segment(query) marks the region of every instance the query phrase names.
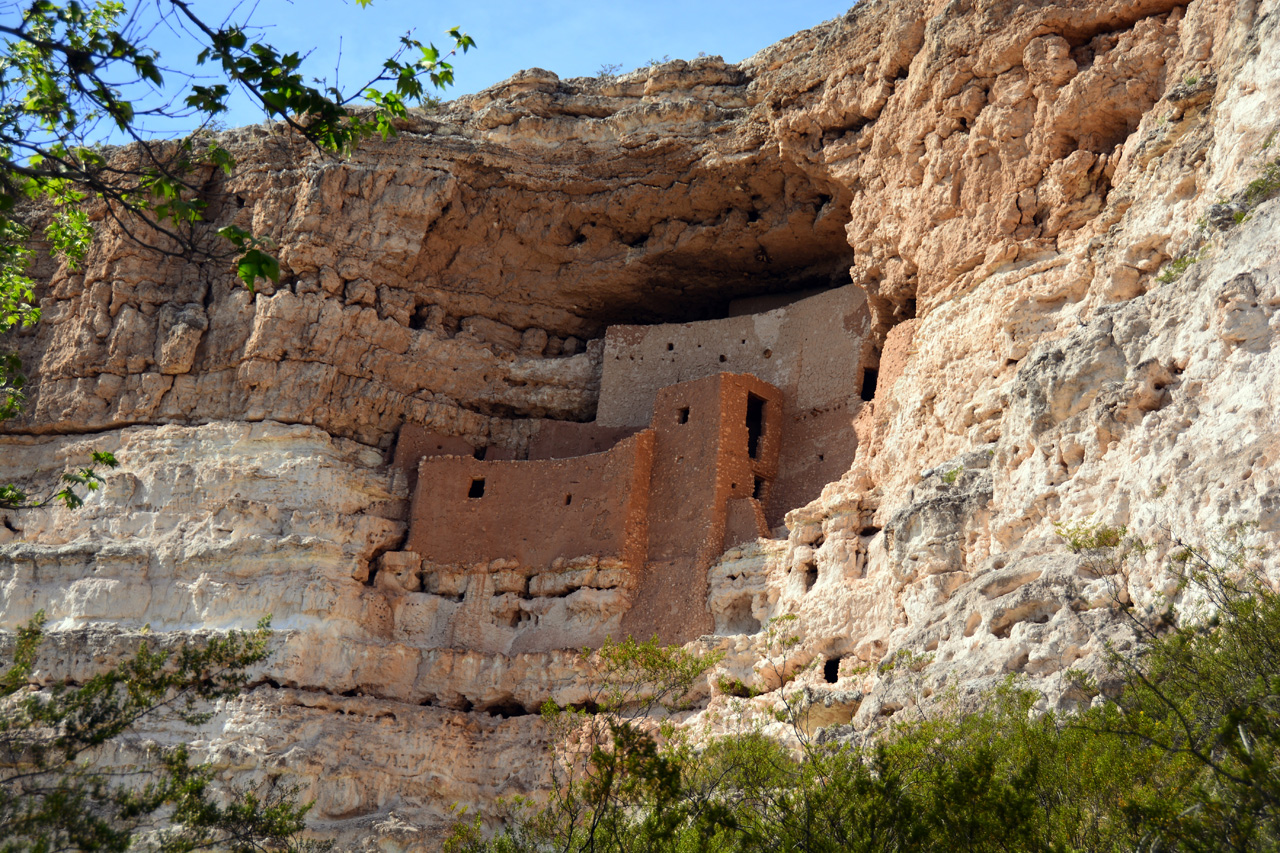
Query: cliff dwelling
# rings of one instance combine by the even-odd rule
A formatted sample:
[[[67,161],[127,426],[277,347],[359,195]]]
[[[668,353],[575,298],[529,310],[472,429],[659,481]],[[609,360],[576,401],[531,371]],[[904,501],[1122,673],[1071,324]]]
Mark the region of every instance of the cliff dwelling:
[[[610,326],[605,333],[597,415],[592,422],[538,421],[523,451],[480,447],[409,424],[402,429],[394,459],[413,483],[407,549],[393,559],[414,593],[436,597],[432,631],[443,638],[493,623],[510,629],[508,650],[526,651],[590,644],[612,632],[681,643],[713,629],[707,599],[706,570],[730,547],[759,538],[786,537],[785,513],[809,502],[851,465],[858,442],[852,423],[863,400],[870,319],[863,290],[849,285],[771,308],[758,299],[741,301],[728,318],[679,324]],[[542,629],[549,596],[594,613],[575,631],[573,618],[548,620],[556,629]],[[602,623],[600,611],[617,616]]]

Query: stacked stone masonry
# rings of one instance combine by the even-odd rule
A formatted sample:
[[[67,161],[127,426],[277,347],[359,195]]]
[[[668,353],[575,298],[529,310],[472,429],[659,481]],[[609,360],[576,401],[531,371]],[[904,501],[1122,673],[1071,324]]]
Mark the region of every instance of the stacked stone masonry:
[[[453,568],[515,565],[531,573],[573,560],[594,559],[619,567],[633,577],[634,597],[620,627],[630,634],[685,641],[713,628],[706,602],[706,571],[728,547],[771,535],[787,510],[806,503],[850,464],[857,444],[853,428],[869,317],[863,292],[849,286],[755,314],[694,323],[611,327],[607,330],[599,411],[595,423],[545,421],[530,440],[524,459],[512,460],[506,448],[474,448],[458,438],[436,435],[409,424],[403,429],[395,457],[410,478],[413,495],[407,550],[429,565]],[[537,629],[537,619],[516,619],[516,628]]]

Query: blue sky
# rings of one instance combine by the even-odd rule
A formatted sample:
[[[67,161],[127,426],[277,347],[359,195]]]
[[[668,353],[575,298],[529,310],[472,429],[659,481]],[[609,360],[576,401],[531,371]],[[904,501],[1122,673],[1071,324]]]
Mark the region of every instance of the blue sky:
[[[363,10],[352,0],[247,0],[193,0],[193,9],[209,22],[221,22],[227,15],[242,21],[251,10],[251,22],[263,28],[257,37],[283,51],[312,51],[305,66],[311,76],[324,76],[332,82],[341,45],[340,82],[346,87],[366,80],[395,48],[399,37],[412,28],[417,39],[444,46],[449,28],[457,25],[477,40],[478,49],[456,59],[457,84],[446,97],[478,91],[528,67],[543,67],[566,77],[594,75],[605,65],[621,65],[624,72],[664,56],[689,59],[703,52],[737,62],[784,37],[843,14],[854,0],[646,0],[561,0],[557,2],[517,2],[513,0],[481,0],[425,3],[412,0],[376,0]],[[190,68],[192,48],[160,27],[149,41],[159,49],[165,64]],[[259,122],[263,118],[246,105],[223,119],[228,126]]]

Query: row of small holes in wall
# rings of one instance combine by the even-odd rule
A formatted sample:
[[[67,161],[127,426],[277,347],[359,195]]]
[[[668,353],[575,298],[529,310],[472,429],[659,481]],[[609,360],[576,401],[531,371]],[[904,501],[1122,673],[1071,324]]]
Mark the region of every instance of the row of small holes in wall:
[[[765,348],[761,354],[763,358],[768,359],[772,358],[772,352],[770,348]],[[675,344],[670,341],[667,345],[667,349],[670,353],[675,350]],[[727,361],[727,356],[721,353],[718,357],[719,362],[724,363]],[[633,361],[638,359],[633,355],[628,358]],[[614,360],[621,360],[621,355],[617,355]],[[745,339],[740,342],[745,346],[747,342]],[[643,361],[643,356],[640,356],[638,360]],[[697,348],[702,348],[702,344],[698,344]]]
[[[469,499],[479,499],[484,497],[485,491],[485,478],[472,478],[468,494]],[[573,494],[566,494],[564,500],[564,505],[568,506],[572,504]]]

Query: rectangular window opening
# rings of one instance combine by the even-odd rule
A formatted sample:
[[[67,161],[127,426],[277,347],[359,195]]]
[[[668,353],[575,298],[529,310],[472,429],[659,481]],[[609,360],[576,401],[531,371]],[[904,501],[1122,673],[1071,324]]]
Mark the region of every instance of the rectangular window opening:
[[[759,501],[764,501],[768,484],[767,480],[759,476],[755,476],[754,481],[753,497]]]
[[[477,460],[483,461],[486,458],[488,447],[486,446],[474,448],[473,457]]]
[[[878,370],[873,368],[868,368],[863,370],[863,378],[860,396],[863,401],[870,401],[874,399],[876,393],[878,377]]]
[[[471,482],[468,497],[472,499],[482,498],[485,493],[485,478],[473,478]]]
[[[690,407],[681,407],[677,413],[677,419],[679,424],[688,424],[690,412]]]
[[[764,422],[765,400],[749,392],[747,402],[746,423],[748,431],[748,455],[753,459],[758,458],[760,440],[764,431]]]

